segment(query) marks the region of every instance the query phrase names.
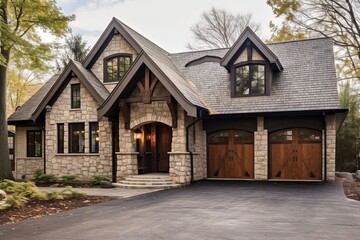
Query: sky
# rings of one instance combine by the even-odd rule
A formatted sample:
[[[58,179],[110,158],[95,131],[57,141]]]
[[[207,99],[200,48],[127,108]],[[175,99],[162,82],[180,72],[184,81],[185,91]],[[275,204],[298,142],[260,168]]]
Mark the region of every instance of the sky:
[[[269,22],[271,20],[278,24],[280,20],[276,19],[270,7],[266,4],[266,0],[57,0],[57,4],[66,15],[74,14],[77,19],[70,24],[74,34],[80,33],[90,46],[92,47],[113,17],[115,17],[155,43],[169,52],[180,52],[187,51],[186,44],[192,41],[190,28],[198,22],[202,13],[209,10],[213,7],[225,9],[235,14],[241,14],[252,13],[254,22],[261,23],[261,29],[260,38],[265,39],[270,38]]]

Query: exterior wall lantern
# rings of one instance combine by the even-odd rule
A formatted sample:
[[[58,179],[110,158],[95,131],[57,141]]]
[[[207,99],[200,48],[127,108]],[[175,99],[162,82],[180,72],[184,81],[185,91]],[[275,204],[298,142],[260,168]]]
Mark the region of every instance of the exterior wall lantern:
[[[142,132],[138,127],[136,130],[135,128],[134,135],[135,140],[140,140],[142,136]]]

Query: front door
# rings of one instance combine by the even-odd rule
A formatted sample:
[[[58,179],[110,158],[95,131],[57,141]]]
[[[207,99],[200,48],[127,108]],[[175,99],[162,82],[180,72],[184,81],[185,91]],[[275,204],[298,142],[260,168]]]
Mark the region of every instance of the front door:
[[[209,135],[208,140],[208,178],[235,178],[252,179],[254,176],[254,138],[252,133],[239,130],[224,130],[226,131],[217,132]]]
[[[138,166],[139,174],[145,173],[160,172],[169,172],[169,156],[168,152],[172,151],[171,150],[172,134],[172,128],[164,124],[160,123],[150,123],[139,127],[143,134],[141,139],[137,141],[139,154],[138,159]]]
[[[322,146],[321,135],[321,131],[319,131],[308,129],[288,129],[286,130],[278,131],[270,134],[270,178],[273,179],[302,180],[321,180],[321,162],[322,158],[321,152]]]

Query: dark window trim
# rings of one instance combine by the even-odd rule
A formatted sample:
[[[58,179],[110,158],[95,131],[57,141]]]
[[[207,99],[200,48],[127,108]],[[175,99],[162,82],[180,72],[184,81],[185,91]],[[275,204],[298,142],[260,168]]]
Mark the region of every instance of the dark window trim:
[[[97,149],[94,151],[92,151],[92,126],[93,124],[97,124],[97,128],[99,131],[99,123],[97,122],[89,122],[89,152],[92,153],[99,153],[99,140],[97,144]]]
[[[27,157],[42,157],[42,130],[27,130],[27,136],[26,134],[27,138],[26,140],[27,152]],[[34,133],[36,132],[39,132],[40,134],[40,155],[36,156],[35,151],[35,145],[32,147],[34,147],[33,151],[34,149],[33,154],[31,151],[30,153],[29,140],[29,133]],[[35,138],[35,134],[34,134],[34,138]]]
[[[231,97],[244,97],[261,96],[265,96],[270,94],[267,91],[267,87],[269,78],[270,78],[269,74],[269,70],[270,66],[266,61],[262,60],[251,60],[253,61],[249,61],[238,63],[233,65],[231,69],[231,88],[232,86],[231,93]],[[264,76],[264,93],[262,94],[252,94],[251,91],[251,81],[250,83],[249,94],[247,95],[237,95],[236,92],[236,70],[238,67],[245,66],[250,66],[252,65],[263,65],[265,69]],[[251,75],[250,67],[249,68],[249,79]]]
[[[86,140],[85,131],[85,122],[71,122],[73,123],[68,123],[68,153],[78,153],[82,154],[85,153],[85,138]],[[72,151],[71,133],[71,125],[75,125],[73,124],[82,124],[84,127],[84,142],[83,147],[84,145],[84,150],[81,152],[76,152]]]
[[[71,84],[71,108],[73,109],[77,109],[81,108],[81,88],[80,83],[76,83],[78,84]],[[77,87],[79,88],[79,101],[78,99],[79,104],[78,105],[80,106],[75,106],[75,104],[73,96],[74,88]]]
[[[120,54],[114,54],[110,55],[103,59],[103,72],[104,78],[103,82],[106,83],[116,83],[120,81],[122,79],[119,79],[115,81],[110,81],[108,80],[107,63],[110,60],[114,58],[125,57],[129,57],[130,59],[130,67],[132,63],[132,54],[122,53]],[[118,64],[117,68],[119,69],[119,62],[118,60]],[[125,72],[126,74],[126,71]]]
[[[64,145],[65,137],[64,135],[65,131],[64,127],[64,123],[58,123],[57,126],[57,153],[64,153]],[[62,126],[62,131],[60,130],[60,126]],[[60,138],[61,136],[61,140]]]

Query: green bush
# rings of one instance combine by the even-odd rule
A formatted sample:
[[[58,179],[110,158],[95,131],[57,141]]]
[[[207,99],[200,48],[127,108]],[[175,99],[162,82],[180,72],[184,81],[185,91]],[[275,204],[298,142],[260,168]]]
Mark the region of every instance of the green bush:
[[[67,187],[63,189],[43,192],[37,188],[33,182],[17,182],[9,180],[4,180],[0,182],[0,189],[4,190],[7,194],[5,200],[6,204],[0,206],[0,210],[6,209],[10,207],[20,207],[22,206],[31,199],[43,200],[47,200],[69,198],[78,197],[86,195],[86,194],[70,187]]]
[[[100,182],[103,181],[110,181],[110,179],[104,176],[102,176],[96,175],[98,176],[93,176],[91,179],[91,184],[94,185],[100,185]]]
[[[61,183],[65,184],[66,185],[79,185],[81,182],[78,177],[79,176],[73,175],[66,175],[62,177]]]
[[[43,171],[39,169],[35,171],[34,175],[34,179],[36,184],[53,184],[57,182],[57,179],[55,175],[51,174],[45,174],[42,172]]]

